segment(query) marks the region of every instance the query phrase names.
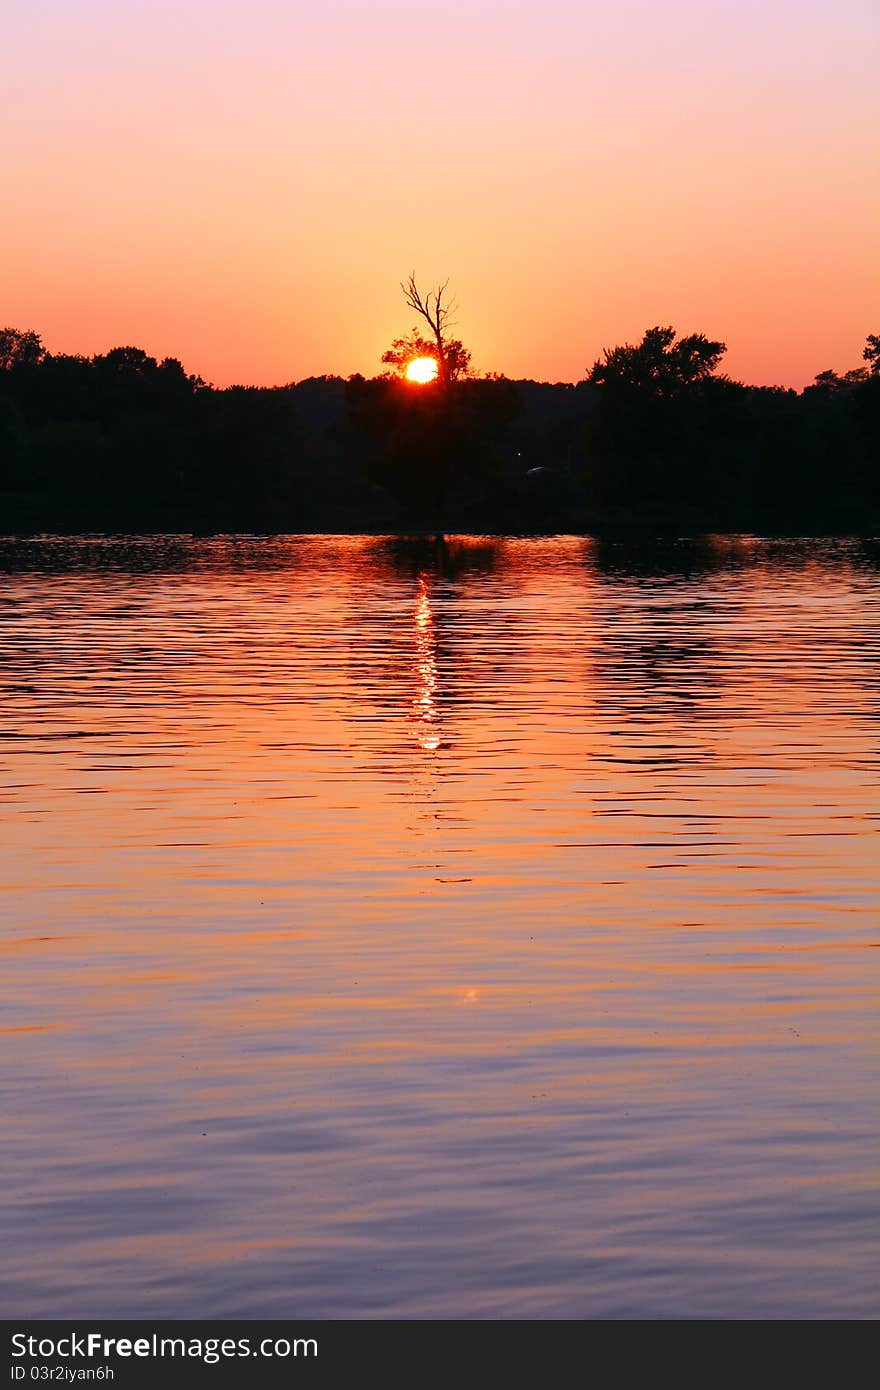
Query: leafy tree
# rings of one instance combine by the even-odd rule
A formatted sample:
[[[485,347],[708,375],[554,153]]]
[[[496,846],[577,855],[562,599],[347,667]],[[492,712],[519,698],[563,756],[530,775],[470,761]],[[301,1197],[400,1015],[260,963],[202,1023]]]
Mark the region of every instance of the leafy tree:
[[[415,326],[407,335],[394,339],[390,347],[382,356],[382,363],[394,369],[385,375],[403,376],[409,363],[415,358],[430,357],[438,362],[438,375],[440,370],[440,364],[435,343],[421,335]],[[469,376],[471,355],[458,339],[447,339],[444,344],[447,379],[452,382]]]
[[[681,389],[712,375],[726,349],[724,342],[710,340],[701,333],[676,339],[675,328],[657,326],[647,330],[641,342],[636,345],[628,344],[605,350],[602,358],[596,361],[587,376],[587,382],[593,386],[633,388],[658,396],[676,395]]]
[[[587,441],[591,460],[591,488],[600,500],[625,505],[644,502],[689,506],[703,489],[713,442],[728,434],[735,399],[743,388],[714,372],[725,350],[725,344],[697,333],[677,338],[673,326],[648,328],[640,342],[607,349],[588,374],[587,385],[598,389],[598,402],[587,424]]]
[[[826,370],[819,373],[815,376],[813,386],[807,389],[817,389],[833,392],[844,390],[860,384],[868,379],[869,373],[868,368],[857,368],[848,371],[841,376],[833,370]]]
[[[10,327],[0,329],[0,371],[6,371],[18,367],[38,365],[44,358],[45,352],[39,335],[33,331],[20,331]]]
[[[119,374],[131,377],[145,377],[153,375],[158,368],[158,361],[149,355],[142,349],[131,346],[120,346],[110,350],[105,354],[95,356],[92,360],[96,367],[109,370]]]
[[[394,339],[390,347],[382,354],[381,362],[394,370],[382,374],[388,377],[395,376],[403,376],[409,362],[418,357],[430,357],[436,360],[436,351],[435,344],[420,334],[417,328],[413,327],[409,334]]]
[[[870,371],[871,375],[880,376],[880,335],[868,335],[865,347],[863,351],[863,357],[869,364]]]
[[[131,346],[121,346],[112,349],[105,354],[95,356],[92,360],[93,365],[101,371],[110,374],[119,381],[129,384],[148,382],[168,390],[180,390],[193,391],[204,387],[205,383],[200,377],[188,375],[178,359],[167,357],[159,361],[146,353],[143,349]]]

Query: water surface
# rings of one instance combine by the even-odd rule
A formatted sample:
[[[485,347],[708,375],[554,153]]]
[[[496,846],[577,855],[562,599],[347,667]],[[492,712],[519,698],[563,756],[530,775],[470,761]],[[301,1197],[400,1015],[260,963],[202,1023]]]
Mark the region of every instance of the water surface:
[[[650,547],[570,538],[425,541],[313,537],[5,542],[0,545],[2,923],[0,1304],[7,1316],[349,1317],[876,1316],[880,1256],[878,1105],[880,563],[871,543],[715,538]]]

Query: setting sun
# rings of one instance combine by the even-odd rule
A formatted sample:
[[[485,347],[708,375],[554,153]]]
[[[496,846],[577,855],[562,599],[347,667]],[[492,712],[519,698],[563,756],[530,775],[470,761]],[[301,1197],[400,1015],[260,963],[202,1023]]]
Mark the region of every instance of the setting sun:
[[[426,384],[434,380],[438,373],[438,364],[435,358],[426,356],[413,359],[407,365],[405,374],[408,381],[421,384]]]

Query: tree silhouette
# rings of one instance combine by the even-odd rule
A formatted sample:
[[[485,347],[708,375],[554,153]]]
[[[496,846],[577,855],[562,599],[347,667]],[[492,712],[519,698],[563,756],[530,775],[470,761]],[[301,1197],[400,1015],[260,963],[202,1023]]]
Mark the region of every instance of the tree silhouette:
[[[21,331],[10,327],[0,328],[0,371],[10,370],[16,367],[37,365],[45,358],[45,352],[39,335],[33,331]]]
[[[815,375],[813,386],[805,389],[809,390],[818,389],[828,391],[839,391],[856,386],[867,380],[869,376],[868,368],[854,368],[841,375],[829,368]]]
[[[602,501],[627,505],[635,498],[653,503],[687,505],[701,490],[710,439],[726,430],[733,398],[742,388],[713,373],[725,350],[725,344],[698,333],[677,338],[673,326],[648,328],[639,344],[626,344],[606,350],[587,375],[587,385],[598,388],[598,400],[587,424],[588,445],[595,462],[594,487]]]
[[[880,376],[880,335],[868,335],[865,347],[863,351],[863,359],[869,363],[870,373],[873,375]]]
[[[403,376],[409,363],[419,357],[430,357],[438,362],[438,376],[440,372],[440,362],[435,343],[421,335],[415,326],[407,335],[394,339],[390,347],[382,356],[382,363],[394,369],[387,375]],[[471,355],[458,339],[447,339],[444,344],[447,375],[449,381],[460,380],[468,375]]]
[[[433,344],[427,343],[427,350],[415,355],[429,355],[436,358],[438,365],[438,378],[445,384],[468,374],[470,355],[459,340],[450,338],[448,332],[451,325],[455,304],[447,298],[447,280],[423,296],[416,284],[413,272],[406,281],[400,283],[407,305],[423,318],[433,334]],[[412,330],[411,338],[424,345],[428,341],[420,336],[417,329]],[[397,339],[392,346],[391,353],[406,339]],[[394,361],[386,353],[382,361]]]
[[[677,394],[682,388],[711,376],[727,348],[723,342],[709,340],[704,334],[695,334],[677,339],[675,328],[655,326],[646,331],[641,342],[636,345],[628,344],[605,350],[603,357],[595,362],[586,379],[591,386],[634,388],[652,395],[667,396]]]

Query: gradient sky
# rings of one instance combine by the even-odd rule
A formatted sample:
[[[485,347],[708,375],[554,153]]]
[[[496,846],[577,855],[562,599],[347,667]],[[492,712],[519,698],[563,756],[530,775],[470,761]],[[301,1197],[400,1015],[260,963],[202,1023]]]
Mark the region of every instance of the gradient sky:
[[[635,339],[654,322],[725,339],[727,372],[750,381],[801,386],[821,369],[857,366],[866,334],[880,329],[880,7],[873,0],[543,0],[453,0],[421,6],[375,0],[56,0],[2,1],[6,118],[0,130],[2,323],[39,330],[50,350],[93,353],[126,342],[175,357],[217,384],[283,382],[321,373],[377,372],[389,339],[412,326],[397,284],[412,268],[423,283],[449,276],[460,306],[457,327],[481,371],[576,381],[606,344]]]

